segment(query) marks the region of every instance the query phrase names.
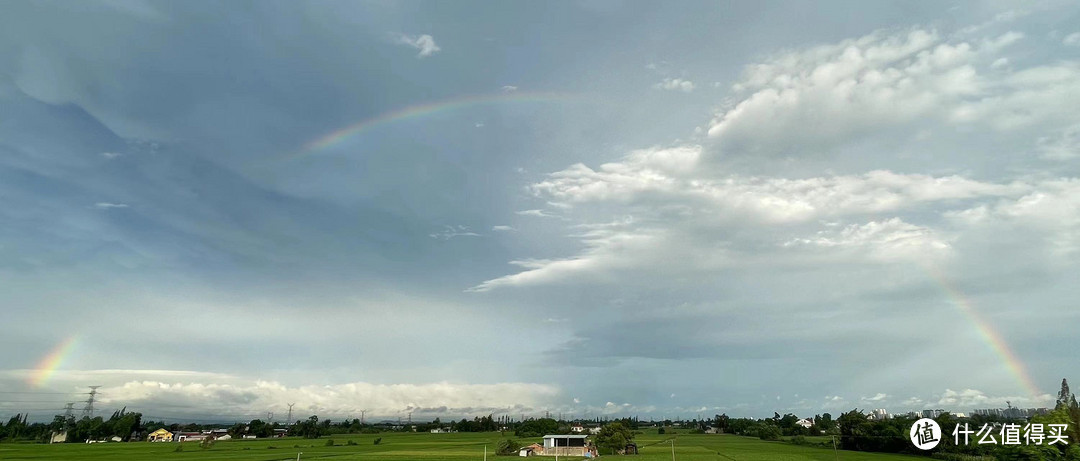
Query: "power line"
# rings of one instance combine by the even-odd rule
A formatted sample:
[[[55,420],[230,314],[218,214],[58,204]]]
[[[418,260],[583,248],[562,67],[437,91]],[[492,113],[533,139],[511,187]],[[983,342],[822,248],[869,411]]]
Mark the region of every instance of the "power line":
[[[85,395],[89,393],[83,392],[52,392],[30,391],[0,391],[0,394],[43,394],[66,395]]]

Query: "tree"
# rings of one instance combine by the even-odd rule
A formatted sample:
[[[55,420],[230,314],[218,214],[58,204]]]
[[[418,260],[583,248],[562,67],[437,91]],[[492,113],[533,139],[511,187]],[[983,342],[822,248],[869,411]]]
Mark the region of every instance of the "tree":
[[[554,419],[548,418],[542,418],[538,419],[530,419],[520,424],[514,434],[519,437],[539,437],[548,434],[554,434],[558,429],[558,423]]]
[[[248,425],[246,432],[259,438],[266,438],[273,435],[273,426],[258,419],[253,419]]]
[[[866,450],[867,438],[871,430],[871,426],[866,415],[857,409],[842,414],[837,420],[840,432],[840,443],[842,448],[848,450]]]
[[[313,439],[318,438],[322,435],[323,429],[319,424],[318,416],[312,415],[305,421],[297,423],[294,428],[301,437]]]
[[[1076,401],[1075,396],[1071,393],[1070,388],[1067,382],[1067,379],[1063,378],[1056,403],[1056,408],[1064,408],[1070,406],[1070,403],[1075,406]]]
[[[519,446],[518,442],[512,439],[505,439],[499,441],[496,447],[496,455],[513,455],[517,454],[517,449]]]
[[[716,415],[715,418],[715,425],[718,432],[724,433],[728,432],[730,419],[726,414]]]
[[[757,436],[762,440],[779,440],[781,433],[781,429],[772,422],[764,422],[757,426]]]
[[[603,426],[595,438],[595,442],[601,453],[609,453],[613,454],[618,453],[624,450],[627,444],[632,442],[634,435],[632,431],[620,422],[613,422]]]

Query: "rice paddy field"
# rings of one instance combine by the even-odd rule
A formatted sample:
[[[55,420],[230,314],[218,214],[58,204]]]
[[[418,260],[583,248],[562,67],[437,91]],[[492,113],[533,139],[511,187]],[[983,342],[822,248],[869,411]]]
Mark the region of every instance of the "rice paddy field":
[[[430,460],[434,461],[483,460],[486,444],[490,460],[512,460],[520,457],[496,457],[493,452],[498,440],[514,437],[491,433],[463,433],[441,434],[419,433],[387,433],[374,435],[341,435],[316,439],[291,438],[223,441],[202,449],[197,442],[184,442],[182,451],[176,451],[180,443],[153,443],[143,442],[87,444],[0,444],[0,460],[196,460],[275,461],[300,460],[360,460],[379,461]],[[646,461],[663,461],[672,459],[671,437],[675,437],[675,459],[689,461],[707,460],[770,461],[871,461],[929,459],[911,456],[843,451],[834,452],[831,448],[794,445],[782,442],[767,442],[753,438],[730,435],[659,435],[650,430],[636,438],[641,454],[634,456],[601,456],[601,458]],[[513,438],[523,445],[539,440]],[[374,445],[375,438],[382,438],[380,445]],[[334,446],[327,445],[328,439],[333,439]],[[533,459],[554,459],[550,457],[533,457]]]

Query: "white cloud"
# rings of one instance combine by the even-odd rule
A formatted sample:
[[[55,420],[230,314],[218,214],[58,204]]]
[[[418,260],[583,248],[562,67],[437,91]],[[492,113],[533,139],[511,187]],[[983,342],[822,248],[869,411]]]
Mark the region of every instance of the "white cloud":
[[[506,225],[496,225],[492,227],[492,231],[499,232],[504,232],[517,231],[514,227]]]
[[[398,38],[398,42],[412,47],[418,50],[417,58],[424,58],[432,55],[440,51],[441,49],[436,43],[431,35],[424,34],[418,36],[402,35]]]
[[[1059,134],[1047,136],[1039,137],[1036,141],[1037,150],[1043,158],[1050,160],[1069,160],[1080,157],[1080,123],[1062,130]]]
[[[871,397],[862,397],[861,400],[868,402],[879,402],[884,400],[890,397],[884,393],[878,393]]]
[[[509,408],[519,411],[526,411],[552,401],[559,391],[549,385],[522,383],[473,384],[442,383],[408,384],[379,384],[360,382],[318,386],[312,385],[293,387],[266,381],[252,381],[227,384],[196,382],[168,382],[145,380],[125,382],[121,385],[103,387],[101,401],[105,405],[114,402],[121,403],[134,410],[168,403],[168,408],[182,407],[194,413],[200,411],[213,411],[219,414],[242,412],[255,408],[273,410],[283,417],[284,402],[295,403],[300,412],[294,414],[299,420],[313,413],[324,417],[357,415],[365,408],[369,417],[381,415],[390,416],[405,411],[431,415],[461,415],[482,412],[502,412]]]
[[[965,409],[994,408],[1003,408],[1009,404],[1023,408],[1044,406],[1053,399],[1047,394],[1036,396],[990,396],[981,391],[973,389],[954,390],[946,389],[937,401],[937,406],[947,406],[952,408]]]
[[[841,175],[796,179],[725,175],[716,178],[712,169],[699,168],[700,145],[633,151],[620,161],[601,165],[597,171],[582,164],[554,173],[529,188],[537,197],[562,206],[571,215],[621,215],[629,218],[606,223],[582,223],[573,228],[584,249],[574,256],[549,259],[524,259],[510,262],[525,270],[483,282],[469,291],[488,291],[498,287],[535,285],[574,280],[603,279],[618,270],[717,270],[762,257],[761,245],[780,247],[814,247],[830,258],[867,258],[881,262],[946,254],[950,247],[949,238],[928,226],[909,223],[894,216],[836,229],[826,226],[813,237],[799,236],[795,228],[825,219],[876,215],[912,210],[931,204],[1018,197],[1030,192],[1033,186],[1019,182],[1004,184],[977,181],[958,176],[935,176],[874,171],[859,175]],[[752,228],[771,225],[769,232],[752,232],[730,237],[715,234],[716,229]],[[767,240],[789,228],[790,236],[781,240]],[[755,254],[738,254],[738,248],[759,248]],[[544,215],[539,209],[518,214]],[[671,261],[680,261],[676,267],[669,267]]]
[[[1076,32],[1068,35],[1063,39],[1062,43],[1067,46],[1080,46],[1080,32]]]
[[[1080,121],[1080,116],[1067,102],[1080,98],[1080,66],[1067,62],[1010,71],[1002,67],[1009,61],[999,54],[1022,39],[1023,35],[1012,31],[995,37],[962,40],[930,30],[914,29],[902,35],[878,32],[863,37],[782,54],[747,68],[743,79],[732,87],[740,94],[734,103],[724,105],[709,125],[708,135],[717,141],[723,153],[756,152],[767,154],[787,154],[794,150],[803,152],[829,151],[867,136],[885,137],[899,141],[910,138],[928,122],[943,126],[969,126],[977,123],[1000,130],[1053,128]]]
[[[483,235],[472,231],[468,226],[457,225],[459,226],[445,226],[443,230],[429,234],[429,237],[441,240],[449,240],[455,237],[480,237]]]
[[[688,80],[677,78],[666,78],[654,85],[654,88],[659,89],[673,91],[680,91],[688,93],[693,91],[695,88],[694,82]]]
[[[990,204],[984,204],[961,210],[949,211],[946,215],[962,225],[985,231],[1013,234],[1017,232],[1030,236],[1038,236],[1040,241],[1047,243],[1056,254],[1063,256],[1073,254],[1080,249],[1080,179],[1072,178],[1042,181],[1032,192],[1016,198],[1002,199]]]
[[[500,89],[504,92],[511,93],[509,92],[514,92],[518,90],[518,86],[509,85],[505,85]]]
[[[514,213],[521,216],[542,217],[557,217],[557,215],[552,214],[546,211],[539,209],[530,209],[528,210],[523,210],[517,211]]]
[[[129,205],[122,203],[99,202],[94,204],[95,207],[99,209],[109,209],[128,208]]]
[[[104,152],[100,155],[106,159],[111,160],[115,159],[123,155],[124,154],[113,152]]]
[[[854,224],[841,229],[827,229],[819,231],[813,238],[796,238],[784,243],[784,246],[816,246],[831,249],[844,249],[871,256],[876,259],[887,261],[905,259],[927,260],[943,254],[950,250],[950,245],[935,232],[927,227],[917,226],[904,222],[898,218],[893,218],[883,221],[873,221],[863,224]]]
[[[794,179],[728,175],[713,179],[709,171],[695,172],[700,152],[699,146],[683,146],[675,148],[635,151],[621,161],[602,165],[596,170],[579,163],[530,186],[535,195],[559,203],[581,206],[600,204],[660,206],[655,200],[676,204],[688,212],[711,212],[711,219],[753,219],[766,222],[797,222],[833,216],[892,211],[923,203],[991,196],[1019,195],[1029,188],[1022,184],[996,184],[977,181],[953,175],[937,177],[917,174],[902,174],[881,170],[873,171],[860,175],[841,175]]]

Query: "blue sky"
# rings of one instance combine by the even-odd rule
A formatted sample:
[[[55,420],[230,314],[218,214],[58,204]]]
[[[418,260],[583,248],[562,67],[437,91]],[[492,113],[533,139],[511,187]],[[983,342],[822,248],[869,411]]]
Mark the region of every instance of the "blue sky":
[[[284,414],[285,403],[329,417],[415,413],[413,417],[542,414],[673,416],[837,413],[854,408],[917,409],[1047,405],[1059,379],[1074,376],[1080,239],[1080,10],[1068,2],[689,2],[651,5],[638,2],[105,2],[9,2],[0,20],[0,235],[0,348],[0,386],[19,392],[72,392],[101,383],[105,403],[161,416]],[[75,336],[74,347],[44,380],[40,364],[59,344]],[[51,406],[18,396],[0,403],[1,410],[47,412]],[[364,120],[384,120],[332,144],[317,141]],[[405,117],[388,116],[414,106],[440,107]]]

